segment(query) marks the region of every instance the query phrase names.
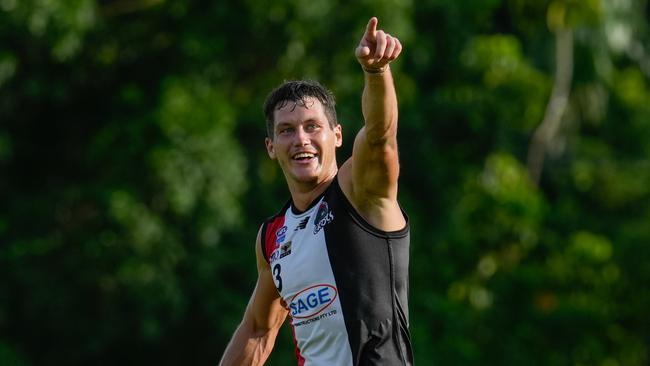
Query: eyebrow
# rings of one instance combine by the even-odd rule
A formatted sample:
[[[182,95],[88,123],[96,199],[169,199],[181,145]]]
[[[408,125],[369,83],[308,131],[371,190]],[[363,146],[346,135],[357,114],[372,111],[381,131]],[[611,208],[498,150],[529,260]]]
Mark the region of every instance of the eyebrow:
[[[278,128],[289,126],[289,127],[293,127],[294,125],[298,125],[306,123],[310,123],[323,124],[322,122],[315,118],[309,118],[296,124],[289,122],[284,121],[282,122],[276,122],[275,127]]]
[[[323,122],[315,118],[310,118],[300,123],[311,123],[320,124],[318,125],[323,124]]]
[[[278,122],[277,124],[276,122],[275,128],[277,129],[285,127],[293,127],[293,124],[289,122]]]

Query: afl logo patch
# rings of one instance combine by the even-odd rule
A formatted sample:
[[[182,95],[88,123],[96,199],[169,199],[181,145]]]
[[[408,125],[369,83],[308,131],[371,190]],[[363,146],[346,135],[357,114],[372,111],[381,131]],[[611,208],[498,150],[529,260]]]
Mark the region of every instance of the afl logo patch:
[[[334,286],[326,284],[318,284],[304,289],[297,293],[291,300],[289,307],[293,318],[300,319],[309,318],[318,315],[326,309],[333,303],[337,296],[337,291]]]
[[[287,226],[284,226],[282,227],[276,231],[276,243],[282,243],[285,239],[286,234],[287,230]]]

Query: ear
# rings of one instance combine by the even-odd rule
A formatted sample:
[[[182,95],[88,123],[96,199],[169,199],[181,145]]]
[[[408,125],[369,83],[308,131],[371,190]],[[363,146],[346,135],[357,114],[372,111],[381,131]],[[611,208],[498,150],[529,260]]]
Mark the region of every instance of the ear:
[[[335,137],[336,139],[335,146],[338,147],[342,146],[343,141],[342,140],[342,126],[339,122],[334,128]]]
[[[265,143],[267,151],[268,154],[271,159],[275,159],[276,157],[275,153],[274,148],[273,140],[267,137],[266,139],[265,137]]]

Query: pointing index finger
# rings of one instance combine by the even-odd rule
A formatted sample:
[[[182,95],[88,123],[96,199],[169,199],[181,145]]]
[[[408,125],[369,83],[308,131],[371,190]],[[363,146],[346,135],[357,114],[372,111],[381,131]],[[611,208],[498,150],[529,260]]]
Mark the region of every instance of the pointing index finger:
[[[376,17],[372,17],[369,21],[367,25],[364,37],[368,39],[373,40],[376,38],[376,35],[378,20]]]

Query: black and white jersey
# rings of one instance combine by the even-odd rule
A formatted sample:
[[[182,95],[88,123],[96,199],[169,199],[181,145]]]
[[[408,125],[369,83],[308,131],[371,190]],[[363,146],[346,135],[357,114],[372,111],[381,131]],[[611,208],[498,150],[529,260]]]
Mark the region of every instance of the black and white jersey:
[[[372,227],[354,209],[341,190],[336,178],[305,212],[298,212],[289,201],[280,212],[266,221],[262,228],[262,251],[271,268],[271,272],[280,295],[288,310],[294,334],[298,365],[412,365],[413,361],[409,332],[408,309],[409,227],[393,232],[385,232]]]

